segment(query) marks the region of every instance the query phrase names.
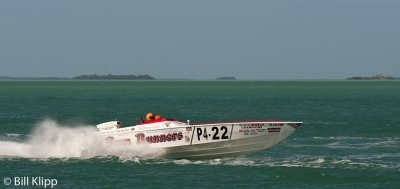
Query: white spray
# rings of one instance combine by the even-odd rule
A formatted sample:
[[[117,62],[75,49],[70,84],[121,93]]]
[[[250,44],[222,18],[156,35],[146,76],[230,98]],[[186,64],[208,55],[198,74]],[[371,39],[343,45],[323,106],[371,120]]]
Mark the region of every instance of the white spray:
[[[162,156],[164,151],[160,149],[152,149],[145,145],[132,145],[114,144],[107,141],[102,137],[95,134],[96,130],[96,126],[89,126],[69,127],[61,126],[54,121],[50,120],[44,120],[34,129],[29,140],[22,143],[10,141],[0,141],[0,156],[9,156],[31,158],[89,158],[99,156],[137,157],[154,158]]]

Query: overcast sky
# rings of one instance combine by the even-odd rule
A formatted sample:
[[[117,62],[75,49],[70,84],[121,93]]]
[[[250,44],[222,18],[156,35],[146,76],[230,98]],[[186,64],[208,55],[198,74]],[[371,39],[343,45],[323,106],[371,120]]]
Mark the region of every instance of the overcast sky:
[[[394,0],[259,0],[195,0],[162,0],[158,1],[146,0],[66,0],[60,1],[0,0],[0,76],[20,76],[31,77],[48,76],[69,77],[84,74],[149,74],[157,78],[179,78],[212,79],[221,76],[234,76],[240,79],[338,79],[359,75],[366,76],[380,74],[400,76],[400,0]]]

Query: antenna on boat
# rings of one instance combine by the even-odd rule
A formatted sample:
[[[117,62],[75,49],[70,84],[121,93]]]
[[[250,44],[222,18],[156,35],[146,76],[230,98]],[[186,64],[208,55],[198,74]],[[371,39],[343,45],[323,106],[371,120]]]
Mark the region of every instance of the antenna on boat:
[[[187,120],[187,125],[190,125],[190,120]]]

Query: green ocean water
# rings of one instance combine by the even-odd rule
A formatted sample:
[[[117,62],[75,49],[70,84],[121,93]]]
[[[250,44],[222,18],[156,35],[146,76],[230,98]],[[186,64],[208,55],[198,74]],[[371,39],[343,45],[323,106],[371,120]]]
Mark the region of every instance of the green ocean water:
[[[3,179],[26,176],[58,179],[55,188],[248,188],[400,188],[400,81],[0,81],[0,188],[36,188],[31,186],[3,185]],[[83,138],[63,138],[58,135],[84,133],[98,123],[117,119],[126,125],[135,125],[147,112],[155,112],[165,116],[182,120],[201,121],[237,120],[250,119],[282,119],[292,121],[304,121],[303,125],[287,139],[272,148],[245,156],[205,160],[178,160],[141,157],[143,149],[129,153],[114,154],[100,153],[90,153],[95,146]]]

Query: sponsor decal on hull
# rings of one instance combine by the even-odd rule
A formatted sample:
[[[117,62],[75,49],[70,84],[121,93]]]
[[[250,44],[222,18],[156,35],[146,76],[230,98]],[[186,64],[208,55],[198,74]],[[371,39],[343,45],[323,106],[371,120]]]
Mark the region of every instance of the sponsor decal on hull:
[[[258,124],[240,124],[239,127],[240,125],[239,133],[243,133],[243,135],[257,135],[258,133],[262,133],[266,131],[265,127],[264,129],[265,124],[261,123],[256,123]]]
[[[268,128],[268,132],[271,133],[276,133],[281,131],[281,128]]]
[[[183,133],[181,132],[174,132],[176,133],[172,133],[157,135],[147,136],[143,133],[137,133],[135,136],[137,140],[137,144],[146,143],[144,142],[153,143],[157,143],[170,142],[180,140],[184,139],[183,138]]]
[[[269,126],[284,126],[284,123],[270,123]]]
[[[247,129],[256,128],[261,128],[265,125],[262,123],[256,123],[254,124],[240,124],[238,125],[242,127],[240,128],[249,128]]]

